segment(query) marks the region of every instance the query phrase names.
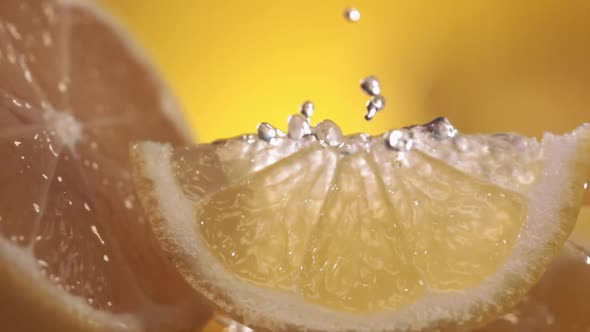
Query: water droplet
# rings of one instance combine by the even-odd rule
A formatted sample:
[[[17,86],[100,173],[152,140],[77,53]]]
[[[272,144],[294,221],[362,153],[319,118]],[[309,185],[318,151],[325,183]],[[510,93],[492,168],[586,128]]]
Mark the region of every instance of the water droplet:
[[[316,125],[313,129],[313,132],[320,143],[321,144],[326,147],[341,147],[343,144],[343,137],[341,129],[331,120],[324,120]]]
[[[269,123],[263,122],[264,123],[259,123],[257,127],[257,133],[259,138],[263,140],[268,142],[273,139],[277,137],[277,130],[271,125]]]
[[[25,79],[29,82],[33,82],[32,74],[31,74],[30,70],[26,69],[25,68],[24,73]]]
[[[105,244],[104,240],[103,240],[98,231],[96,225],[91,225],[91,229],[92,231],[99,240],[102,243],[100,244]]]
[[[17,29],[16,26],[10,23],[6,23],[6,27],[7,27],[9,32],[11,35],[15,40],[19,40],[22,39],[22,35],[20,33]]]
[[[48,176],[46,174],[42,173],[42,177],[46,180],[48,180]]]
[[[588,265],[590,265],[590,256],[587,256],[585,260],[585,263]]]
[[[48,31],[44,31],[42,34],[42,41],[44,46],[50,46],[52,43],[52,38]]]
[[[303,115],[299,114],[293,114],[288,119],[288,137],[292,139],[297,140],[301,139],[303,136],[311,134],[311,128],[309,123],[307,119]]]
[[[40,264],[40,266],[45,268],[49,266],[49,264],[45,261],[41,259],[38,259],[37,262],[39,266]]]
[[[65,93],[67,90],[67,86],[65,82],[66,81],[60,81],[58,84],[58,90],[63,93]]]
[[[85,201],[83,205],[84,207],[87,211],[90,211],[90,207],[89,206]]]
[[[400,152],[410,151],[413,146],[413,141],[410,130],[404,129],[397,129],[399,130],[394,130],[388,133],[385,140],[387,146],[391,149]]]
[[[302,103],[300,107],[300,112],[304,117],[309,118],[313,115],[314,109],[314,104],[310,101],[306,101]]]
[[[365,119],[365,120],[369,121],[376,115],[377,111],[376,109],[372,108],[370,109],[368,109],[364,117]]]
[[[62,180],[63,180],[61,176],[57,176],[57,178],[58,182],[62,182]]]
[[[344,17],[350,22],[358,22],[360,19],[360,13],[356,8],[350,7],[351,8],[347,8],[344,13]]]
[[[127,197],[124,201],[124,206],[128,209],[132,209],[134,205],[133,202],[132,198],[131,197]]]
[[[40,207],[37,203],[33,203],[33,207],[35,212],[38,213],[40,213]]]
[[[588,188],[588,182],[585,182],[583,185],[584,190],[587,190]]]
[[[18,141],[14,141],[14,145],[17,147],[18,147],[23,143],[19,141]]]
[[[20,101],[16,99],[12,99],[12,103],[16,106],[18,107],[22,107],[23,105]]]
[[[366,111],[365,118],[366,120],[370,120],[375,116],[376,112],[381,111],[385,106],[385,100],[383,96],[379,95],[375,95],[366,103],[366,107],[367,113]]]
[[[362,90],[366,93],[371,96],[379,95],[380,93],[380,84],[377,78],[373,76],[369,76],[360,81],[360,85]]]
[[[107,306],[111,307],[112,306],[112,302],[111,301],[107,301]]]
[[[457,132],[458,132],[450,122],[449,120],[444,117],[439,117],[429,122],[423,126],[432,134],[437,138],[442,139],[456,136]]]
[[[104,256],[103,254],[103,258],[105,262],[108,262],[109,261],[109,257],[105,254]]]

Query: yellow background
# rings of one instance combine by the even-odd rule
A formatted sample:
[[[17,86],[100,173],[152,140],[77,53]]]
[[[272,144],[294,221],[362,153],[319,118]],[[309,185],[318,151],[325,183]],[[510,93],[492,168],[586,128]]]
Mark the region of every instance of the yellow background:
[[[474,1],[328,0],[271,1],[253,0],[223,0],[207,1],[175,0],[101,0],[132,32],[146,48],[179,99],[200,141],[206,141],[253,131],[258,122],[267,121],[284,128],[287,116],[297,111],[301,102],[310,98],[316,105],[315,121],[329,117],[341,125],[345,132],[362,131],[376,134],[393,127],[425,122],[436,116],[445,115],[463,132],[515,131],[538,136],[546,130],[562,133],[590,120],[590,1]],[[359,88],[359,80],[368,75],[376,75],[380,80],[383,94],[387,100],[386,108],[370,124],[363,120],[366,97]],[[583,211],[575,237],[590,244],[590,206]],[[344,9],[353,4],[361,11],[361,20],[355,24],[343,19]]]
[[[287,115],[296,112],[301,101],[309,99],[316,103],[316,120],[331,118],[341,125],[345,132],[362,131],[377,133],[391,127],[424,122],[438,115],[446,115],[461,131],[517,131],[538,135],[544,130],[562,132],[590,119],[590,40],[590,1],[404,1],[392,0],[371,1],[313,0],[286,1],[238,0],[197,1],[185,0],[101,0],[125,23],[144,45],[179,98],[201,140],[209,140],[254,131],[257,122],[266,121],[284,128]],[[359,88],[359,79],[372,74],[380,78],[383,94],[387,100],[386,109],[369,124],[363,120],[366,97]],[[361,11],[361,21],[348,23],[341,14],[352,3]]]

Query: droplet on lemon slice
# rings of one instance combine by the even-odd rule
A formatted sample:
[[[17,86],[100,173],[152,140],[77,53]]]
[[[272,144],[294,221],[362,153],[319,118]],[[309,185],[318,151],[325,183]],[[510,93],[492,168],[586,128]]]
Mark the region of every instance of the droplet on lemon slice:
[[[185,145],[190,140],[180,113],[169,93],[145,58],[144,54],[127,35],[90,1],[74,0],[2,0],[0,7],[0,331],[191,331],[207,311],[200,306],[190,287],[168,262],[151,233],[150,228],[133,188],[128,161],[129,140],[154,139]]]
[[[249,135],[208,144],[173,149],[170,145],[147,142],[136,144],[132,150],[136,187],[161,242],[191,285],[223,310],[247,325],[275,331],[288,329],[322,331],[418,331],[437,328],[456,330],[480,325],[508,309],[532,287],[571,232],[581,204],[584,172],[589,168],[590,126],[585,124],[566,136],[545,135],[541,142],[515,134],[460,135],[446,119],[440,117],[428,124],[393,130],[377,138],[365,135],[341,136],[339,128],[331,121],[322,121],[307,135],[295,139],[281,133],[272,137]]]

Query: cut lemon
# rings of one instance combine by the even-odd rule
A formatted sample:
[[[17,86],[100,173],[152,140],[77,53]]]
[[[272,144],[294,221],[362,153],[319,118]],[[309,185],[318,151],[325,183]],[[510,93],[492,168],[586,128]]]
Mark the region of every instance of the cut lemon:
[[[191,140],[174,100],[145,58],[143,51],[106,15],[90,1],[74,0],[1,0],[0,6],[0,330],[17,332],[58,331],[191,331],[208,312],[197,300],[197,296],[169,262],[151,234],[150,228],[134,190],[128,165],[128,145],[130,140],[156,139],[184,145]]]
[[[298,115],[290,117],[288,135],[265,123],[258,126],[258,134],[174,150],[170,145],[146,142],[137,144],[132,149],[136,187],[161,242],[189,283],[226,313],[249,326],[272,330],[357,331],[420,331],[432,328],[457,330],[480,325],[508,309],[532,287],[571,232],[581,205],[584,175],[589,166],[590,126],[585,124],[566,136],[545,135],[541,142],[515,134],[461,135],[442,117],[424,125],[393,130],[377,138],[361,134],[343,137],[337,125],[327,119],[310,129],[307,120]]]

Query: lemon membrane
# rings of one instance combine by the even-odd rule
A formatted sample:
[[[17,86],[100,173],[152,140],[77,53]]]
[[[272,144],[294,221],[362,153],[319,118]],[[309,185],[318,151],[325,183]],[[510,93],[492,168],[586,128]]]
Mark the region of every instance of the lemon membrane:
[[[137,189],[150,215],[157,234],[187,280],[222,309],[249,325],[273,330],[294,329],[300,330],[413,331],[442,327],[458,329],[476,326],[509,308],[533,285],[571,231],[581,203],[583,170],[588,168],[587,152],[590,146],[590,126],[584,125],[564,137],[547,134],[541,142],[515,134],[462,135],[443,117],[426,124],[393,130],[375,138],[362,134],[343,136],[337,124],[327,119],[313,126],[300,114],[289,118],[287,135],[267,123],[259,124],[257,134],[183,148],[144,142],[132,148]]]

